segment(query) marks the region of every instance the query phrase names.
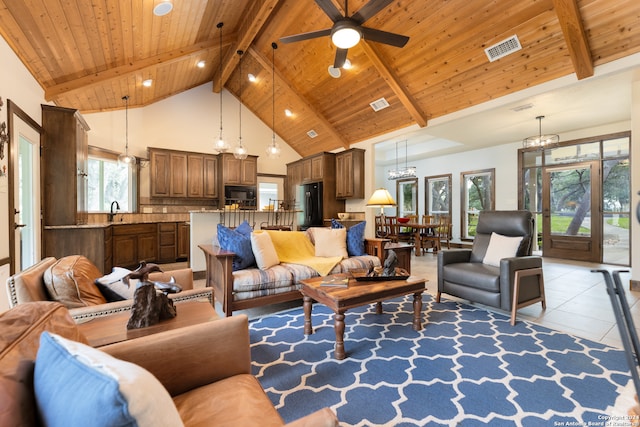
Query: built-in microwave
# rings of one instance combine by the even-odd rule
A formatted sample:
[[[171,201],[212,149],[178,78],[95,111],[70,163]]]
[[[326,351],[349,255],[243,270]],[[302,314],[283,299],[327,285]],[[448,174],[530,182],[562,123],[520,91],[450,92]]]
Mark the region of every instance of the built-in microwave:
[[[225,186],[225,204],[235,203],[235,202],[239,201],[245,206],[256,206],[256,196],[257,190],[255,186]]]

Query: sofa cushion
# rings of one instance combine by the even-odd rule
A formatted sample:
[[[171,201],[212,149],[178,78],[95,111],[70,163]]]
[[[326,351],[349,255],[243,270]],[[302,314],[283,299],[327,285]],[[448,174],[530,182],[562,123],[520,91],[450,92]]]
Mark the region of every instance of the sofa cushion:
[[[175,406],[169,394],[159,381],[150,373],[137,365],[117,359],[101,351],[80,343],[68,340],[55,334],[44,332],[41,336],[35,367],[34,386],[37,405],[44,424],[51,427],[62,426],[69,427],[90,425],[94,426],[135,425],[172,426],[183,426],[182,422]]]
[[[480,289],[496,293],[500,291],[500,272],[499,268],[486,264],[474,262],[468,263],[456,263],[443,266],[443,278],[445,282],[458,283],[463,283],[468,287]]]
[[[348,228],[346,236],[347,252],[350,257],[366,255],[365,249],[364,238],[366,225],[366,221],[363,221]],[[343,224],[332,218],[331,223],[331,228],[346,228]]]
[[[346,246],[346,229],[317,228],[314,232],[315,246],[315,257],[325,257],[340,256],[343,258],[347,258],[348,254]]]
[[[320,276],[318,271],[308,266],[302,264],[286,263],[280,264],[287,269],[291,273],[293,277],[293,283],[298,284],[302,280]],[[334,270],[340,266],[338,262],[328,274],[333,274],[330,272]]]
[[[255,259],[258,266],[262,271],[280,263],[278,256],[270,236],[267,232],[259,231],[255,232],[251,233],[251,244]]]
[[[96,285],[108,302],[127,300],[133,299],[133,297],[139,281],[138,279],[130,279],[126,284],[122,279],[132,271],[121,267],[114,267],[111,273],[95,280]]]
[[[279,264],[267,269],[263,270],[256,268],[249,268],[240,270],[233,272],[233,293],[245,292],[275,288],[288,287],[293,284],[293,276],[290,270],[282,264]]]
[[[231,229],[221,224],[217,224],[217,236],[221,249],[230,251],[235,253],[232,263],[232,270],[237,271],[255,265],[255,259],[252,248],[250,236],[251,232],[246,230],[245,221],[235,229]]]
[[[38,425],[35,419],[37,414],[33,386],[34,363],[38,350],[40,334],[45,330],[53,331],[58,334],[77,341],[86,342],[66,308],[61,303],[46,301],[23,303],[11,309],[0,314],[0,372],[0,418],[2,425],[13,426],[29,426]]]
[[[61,258],[49,267],[45,272],[43,279],[48,293],[51,299],[60,302],[68,308],[73,308],[89,306],[106,303],[107,301],[93,281],[102,276],[101,272],[97,268],[90,260],[83,256],[79,255],[74,255]]]
[[[331,273],[332,274],[343,273],[347,273],[353,270],[369,269],[381,266],[380,259],[376,256],[364,255],[362,256],[356,256],[347,258],[341,261]]]
[[[483,259],[483,263],[494,266],[499,267],[501,259],[515,257],[522,240],[522,237],[513,237],[505,236],[492,232],[487,250]]]

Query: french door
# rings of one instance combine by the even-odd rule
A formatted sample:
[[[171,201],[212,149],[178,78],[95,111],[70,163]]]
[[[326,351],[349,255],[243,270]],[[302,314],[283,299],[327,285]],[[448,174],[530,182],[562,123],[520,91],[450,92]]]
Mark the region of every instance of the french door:
[[[542,201],[542,226],[543,256],[592,262],[600,262],[601,258],[602,218],[600,203],[601,198],[600,173],[600,161],[590,161],[547,167],[543,168],[542,181],[543,186]]]

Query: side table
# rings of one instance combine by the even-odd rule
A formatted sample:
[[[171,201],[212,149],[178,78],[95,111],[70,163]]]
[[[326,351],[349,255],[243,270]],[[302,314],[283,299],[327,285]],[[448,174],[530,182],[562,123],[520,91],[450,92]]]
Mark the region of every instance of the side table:
[[[384,247],[384,260],[388,255],[388,251],[393,250],[396,254],[398,261],[398,266],[406,270],[411,274],[411,255],[414,248],[414,244],[404,243],[397,243],[389,242]]]

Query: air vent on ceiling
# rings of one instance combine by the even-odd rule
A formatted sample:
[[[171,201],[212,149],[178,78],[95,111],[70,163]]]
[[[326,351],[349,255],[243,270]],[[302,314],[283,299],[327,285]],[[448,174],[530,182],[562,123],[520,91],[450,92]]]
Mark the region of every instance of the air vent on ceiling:
[[[312,129],[307,132],[307,134],[310,138],[314,138],[318,136],[317,132],[316,131]]]
[[[485,49],[485,52],[490,62],[492,62],[517,51],[521,50],[522,47],[516,35],[514,35],[504,40]]]
[[[375,112],[377,112],[381,110],[390,106],[390,105],[387,100],[383,97],[370,103],[370,105]]]
[[[512,111],[517,112],[518,112],[533,108],[534,105],[531,103],[526,103],[528,104],[524,104],[511,108]]]

